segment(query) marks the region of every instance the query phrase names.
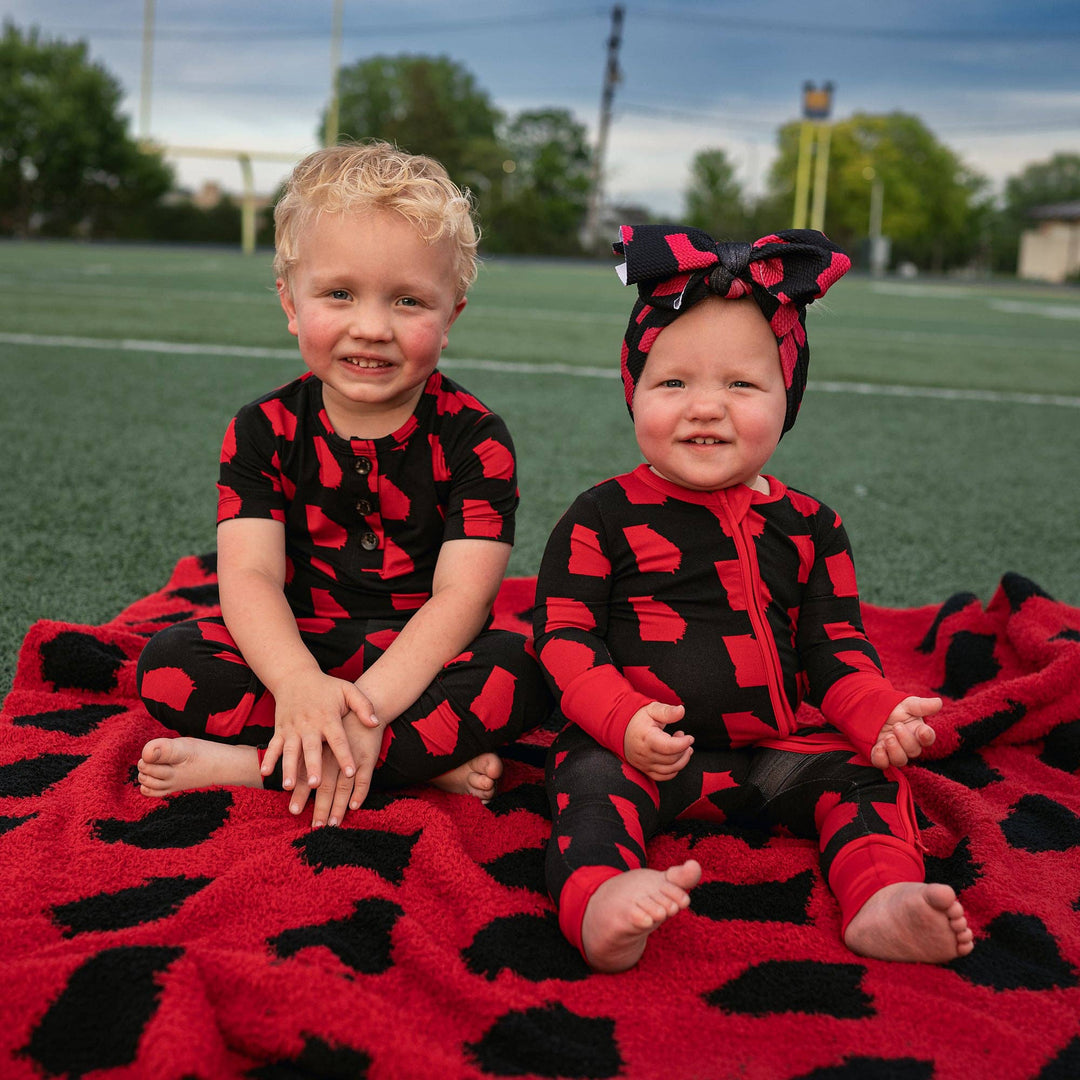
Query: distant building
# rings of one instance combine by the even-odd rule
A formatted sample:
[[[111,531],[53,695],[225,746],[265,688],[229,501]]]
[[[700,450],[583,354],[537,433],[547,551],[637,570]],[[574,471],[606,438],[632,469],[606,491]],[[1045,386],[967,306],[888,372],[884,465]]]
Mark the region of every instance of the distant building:
[[[1037,223],[1035,228],[1024,231],[1021,237],[1017,274],[1020,278],[1058,283],[1080,277],[1080,200],[1034,208],[1028,215]]]

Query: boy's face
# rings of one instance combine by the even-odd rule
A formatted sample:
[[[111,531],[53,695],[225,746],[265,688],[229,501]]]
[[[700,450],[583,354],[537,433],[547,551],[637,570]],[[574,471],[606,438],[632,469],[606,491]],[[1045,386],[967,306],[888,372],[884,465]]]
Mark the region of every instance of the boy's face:
[[[645,459],[660,476],[692,490],[716,490],[742,483],[765,490],[759,474],[780,441],[788,402],[775,337],[753,299],[733,301],[716,298],[701,301],[661,332],[650,350],[633,399],[634,432]]]
[[[393,211],[377,210],[360,213],[322,214],[304,227],[297,238],[297,259],[288,283],[278,280],[279,297],[306,365],[322,381],[324,404],[338,434],[372,437],[390,433],[408,419],[448,340],[448,330],[466,304],[456,296],[451,250],[448,243],[427,244],[408,220]]]

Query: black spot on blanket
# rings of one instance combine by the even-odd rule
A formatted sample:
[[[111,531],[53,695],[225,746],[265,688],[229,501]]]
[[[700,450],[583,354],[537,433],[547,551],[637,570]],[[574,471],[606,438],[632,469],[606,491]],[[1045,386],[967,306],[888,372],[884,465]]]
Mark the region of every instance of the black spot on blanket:
[[[1044,795],[1033,794],[1023,796],[1011,809],[1008,817],[1001,824],[1001,828],[1011,846],[1032,852],[1063,851],[1080,845],[1080,818],[1066,807]]]
[[[13,717],[12,722],[14,726],[25,727],[35,727],[43,730],[60,732],[77,737],[83,736],[95,730],[104,720],[127,711],[125,706],[97,704],[88,704],[73,708],[56,710],[43,713]]]
[[[63,631],[40,646],[43,679],[52,683],[55,689],[75,689],[96,692],[109,692],[117,687],[116,673],[128,658],[120,647],[79,631]]]
[[[366,1052],[345,1046],[333,1046],[316,1037],[308,1036],[301,1054],[291,1059],[282,1059],[264,1064],[248,1071],[245,1076],[260,1080],[366,1080],[371,1064],[371,1057]]]
[[[186,899],[198,892],[215,879],[207,877],[154,878],[146,884],[108,893],[102,893],[72,902],[55,906],[52,910],[54,922],[62,928],[65,937],[72,937],[80,933],[98,931],[110,931],[152,922],[169,916],[176,912]]]
[[[952,595],[941,606],[923,640],[917,647],[918,651],[927,654],[932,653],[936,645],[937,635],[941,625],[946,618],[964,609],[974,602],[978,603],[978,598],[974,593],[966,592],[961,592]]]
[[[1074,642],[1080,642],[1080,630],[1069,628],[1065,628],[1050,638],[1051,642],[1060,640]]]
[[[419,830],[407,835],[377,829],[331,828],[316,829],[294,841],[293,846],[299,850],[304,861],[318,873],[326,869],[348,866],[369,869],[393,884],[400,884],[410,861],[413,847],[421,834]]]
[[[506,1013],[498,1019],[476,1044],[466,1044],[466,1049],[485,1072],[500,1076],[534,1076],[584,1079],[613,1077],[618,1074],[623,1065],[614,1036],[615,1020],[605,1017],[585,1017],[572,1012],[560,1003],[554,1002],[544,1006]]]
[[[195,586],[181,587],[168,592],[168,596],[181,599],[198,607],[212,608],[219,605],[219,598],[218,585],[214,582]]]
[[[915,759],[911,764],[960,784],[972,790],[981,790],[1002,779],[1002,774],[990,766],[978,751],[958,749],[944,758],[934,760],[921,758]]]
[[[977,985],[987,986],[1000,991],[1020,989],[1039,990],[1074,987],[1080,982],[1070,965],[1062,958],[1057,943],[1040,919],[1032,915],[1005,913],[995,918],[986,928],[986,937],[977,939],[975,949],[968,955],[950,962],[949,966],[962,977]]]
[[[737,884],[721,881],[702,882],[692,892],[692,907],[695,913],[716,920],[774,921],[802,924],[809,922],[808,908],[815,881],[814,871],[806,870],[784,881],[770,881],[754,884]]]
[[[37,816],[36,814],[21,816],[0,816],[0,836]]]
[[[34,1030],[24,1053],[42,1066],[48,1074],[80,1077],[95,1070],[120,1067],[134,1062],[143,1030],[155,1013],[161,992],[157,978],[184,950],[168,947],[120,947],[105,950],[89,959],[72,973],[64,989],[51,1005]]]
[[[769,960],[750,967],[734,979],[703,996],[707,1003],[729,1012],[760,1016],[788,1012],[831,1016],[841,1019],[857,1019],[876,1015],[872,1000],[859,985],[867,969],[861,965],[802,961]]]
[[[496,881],[505,886],[513,888],[523,888],[542,895],[548,895],[545,877],[545,849],[541,847],[514,850],[484,864],[484,868]]]
[[[86,760],[86,755],[56,754],[44,754],[33,758],[0,766],[0,796],[13,797],[30,797],[39,795],[63,779],[75,768]]]
[[[368,898],[356,902],[353,913],[348,916],[322,924],[287,930],[270,939],[269,943],[280,958],[287,959],[306,948],[325,947],[337,956],[341,962],[359,974],[380,974],[392,966],[392,930],[405,911],[398,905],[382,898]]]
[[[969,837],[964,837],[958,842],[950,855],[943,857],[937,857],[927,854],[924,858],[927,881],[948,884],[958,894],[973,885],[983,874],[982,867],[973,860]]]
[[[1076,772],[1080,767],[1080,719],[1053,728],[1046,736],[1040,758],[1043,763],[1069,773]]]
[[[935,1070],[933,1062],[909,1058],[846,1057],[842,1064],[818,1068],[808,1073],[801,1074],[792,1080],[932,1080]]]
[[[995,678],[1000,670],[1000,665],[994,656],[995,639],[993,635],[986,635],[963,630],[954,634],[946,651],[945,664],[945,678],[943,684],[936,691],[954,699],[962,698],[974,687]]]
[[[1052,600],[1053,598],[1036,584],[1025,577],[1013,572],[1008,572],[1001,578],[1001,587],[1009,602],[1011,611],[1016,614],[1025,601],[1033,597],[1039,597]]]
[[[1017,725],[1027,715],[1027,707],[1022,703],[1009,700],[1007,707],[958,728],[960,747],[964,750],[973,750],[987,745],[1000,735]]]
[[[1049,1062],[1037,1076],[1034,1080],[1075,1080],[1080,1074],[1080,1035],[1070,1041],[1054,1059]]]
[[[470,946],[463,950],[462,956],[469,970],[493,981],[502,970],[510,970],[535,983],[546,979],[577,980],[588,978],[592,972],[578,951],[571,946],[561,932],[556,915],[550,911],[537,915],[525,913],[495,919],[479,931]]]
[[[161,806],[140,819],[132,821],[117,819],[101,819],[93,823],[93,831],[96,838],[108,843],[122,843],[145,849],[182,848],[192,847],[204,841],[226,822],[234,798],[227,790],[212,790],[188,792],[170,798]]]
[[[488,804],[489,811],[501,817],[522,809],[527,810],[545,818],[549,818],[550,814],[547,794],[544,785],[539,783],[522,783],[505,792],[501,791],[494,796]]]

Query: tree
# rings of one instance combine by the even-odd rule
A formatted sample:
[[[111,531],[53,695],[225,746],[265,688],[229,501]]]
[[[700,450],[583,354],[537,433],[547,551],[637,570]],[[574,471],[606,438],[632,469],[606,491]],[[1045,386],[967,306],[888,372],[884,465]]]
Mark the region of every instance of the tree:
[[[741,187],[735,177],[735,171],[724,150],[718,148],[700,151],[693,160],[689,185],[685,192],[686,224],[705,230],[716,239],[752,239],[748,234],[748,215]]]
[[[918,117],[898,112],[885,115],[857,114],[832,126],[825,231],[853,254],[868,236],[871,180],[883,183],[883,233],[892,239],[893,259],[907,259],[935,271],[970,262],[984,246],[991,213],[987,181],[962,163],[955,153],[937,140]],[[779,154],[771,173],[772,194],[792,208],[800,126],[797,121],[781,128]]]
[[[506,156],[502,169],[505,177],[495,196],[485,223],[486,246],[489,250],[553,254],[580,253],[580,232],[586,212],[590,185],[591,154],[584,126],[565,109],[551,108],[519,112],[501,134]]]
[[[440,161],[458,184],[472,189],[483,202],[503,160],[495,133],[502,116],[468,70],[447,57],[401,55],[396,57],[376,56],[341,69],[339,77],[339,128],[343,136],[356,139],[379,138],[413,153],[429,155]],[[325,111],[319,129],[320,140],[325,126]]]
[[[25,34],[6,21],[0,43],[0,232],[22,234],[113,236],[125,214],[140,214],[171,187],[172,173],[156,154],[142,151],[128,134],[126,119],[120,115],[121,86],[104,68],[88,60],[86,44],[44,40],[34,28]]]
[[[1030,164],[1019,174],[1006,180],[1004,195],[1004,206],[995,224],[994,235],[994,265],[996,269],[1016,271],[1020,234],[1034,225],[1029,214],[1036,207],[1080,200],[1080,154],[1058,152],[1047,161]]]

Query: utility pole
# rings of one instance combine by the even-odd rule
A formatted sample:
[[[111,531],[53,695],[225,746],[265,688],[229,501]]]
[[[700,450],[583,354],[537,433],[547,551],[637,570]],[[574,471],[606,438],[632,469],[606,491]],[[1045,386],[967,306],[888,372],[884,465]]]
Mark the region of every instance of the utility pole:
[[[332,26],[330,62],[331,74],[331,97],[326,119],[324,135],[324,146],[331,146],[337,143],[339,130],[339,79],[343,10],[343,0],[334,0]]]
[[[150,126],[152,67],[155,9],[155,0],[144,0],[143,38],[142,45],[142,64],[140,90],[139,131],[139,138],[146,141],[150,136]]]
[[[617,3],[611,10],[611,29],[608,41],[604,81],[601,102],[597,140],[591,171],[589,200],[582,240],[583,246],[587,252],[595,252],[599,239],[604,161],[610,125],[615,88],[621,77],[618,61],[624,15],[624,7]]]

